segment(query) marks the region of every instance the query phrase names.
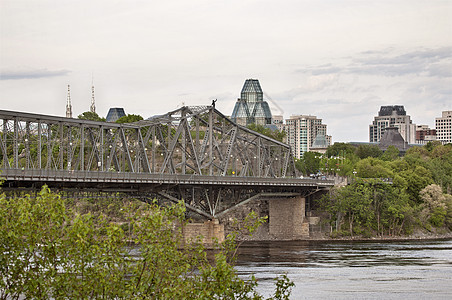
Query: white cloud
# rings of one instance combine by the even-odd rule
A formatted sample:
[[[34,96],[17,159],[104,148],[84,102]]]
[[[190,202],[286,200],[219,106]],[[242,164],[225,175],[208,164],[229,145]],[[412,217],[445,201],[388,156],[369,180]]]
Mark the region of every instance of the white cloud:
[[[235,0],[227,1],[196,0],[192,1],[103,1],[3,0],[0,12],[0,66],[3,79],[23,78],[28,80],[0,80],[1,109],[64,115],[67,84],[71,84],[72,96],[75,115],[88,110],[90,101],[91,74],[94,74],[98,112],[104,116],[111,106],[125,107],[126,112],[150,116],[172,110],[183,102],[190,105],[207,105],[217,97],[217,107],[226,115],[231,113],[245,79],[258,77],[263,88],[286,114],[312,114],[324,119],[334,140],[367,140],[368,125],[383,104],[403,104],[414,121],[433,125],[432,116],[439,116],[441,110],[450,109],[451,95],[452,1],[362,1],[332,0],[312,1],[296,0],[272,1]]]

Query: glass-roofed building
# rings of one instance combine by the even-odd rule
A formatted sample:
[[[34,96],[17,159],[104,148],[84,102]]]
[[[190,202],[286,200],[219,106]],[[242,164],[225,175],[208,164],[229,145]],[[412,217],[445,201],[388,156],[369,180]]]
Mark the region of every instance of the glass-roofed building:
[[[270,108],[267,102],[263,100],[263,92],[260,85],[259,81],[256,79],[247,79],[243,87],[241,93],[241,97],[237,101],[233,110],[231,117],[232,121],[240,125],[246,126],[250,124],[254,124],[266,126],[272,124],[272,116]]]
[[[117,108],[110,108],[107,115],[106,120],[108,122],[115,122],[120,118],[126,115],[124,110],[123,108],[119,108],[115,107]]]

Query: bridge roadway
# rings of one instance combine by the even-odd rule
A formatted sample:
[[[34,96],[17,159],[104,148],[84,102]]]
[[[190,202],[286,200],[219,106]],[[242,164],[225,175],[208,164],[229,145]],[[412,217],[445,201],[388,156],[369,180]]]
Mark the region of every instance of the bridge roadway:
[[[58,184],[63,187],[90,186],[100,188],[103,186],[133,185],[140,186],[145,190],[147,186],[158,185],[166,185],[233,186],[279,188],[301,189],[306,188],[326,188],[332,186],[335,181],[327,180],[301,179],[293,178],[279,178],[224,176],[215,176],[180,174],[158,174],[119,172],[87,171],[75,171],[35,169],[2,169],[0,175],[5,181],[13,183],[18,186],[25,186],[31,183],[37,183],[41,182],[50,183],[55,186]]]
[[[210,219],[223,215],[233,208],[255,199],[266,199],[303,196],[326,190],[335,184],[333,180],[300,179],[296,178],[279,178],[224,176],[216,176],[181,174],[158,174],[119,172],[60,170],[30,169],[12,169],[0,169],[0,178],[4,180],[3,189],[8,190],[20,190],[20,188],[31,188],[36,190],[45,185],[57,190],[78,191],[95,191],[109,193],[121,193],[139,197],[144,195],[148,196],[152,195],[170,200],[174,202],[184,199],[186,207],[193,212]]]

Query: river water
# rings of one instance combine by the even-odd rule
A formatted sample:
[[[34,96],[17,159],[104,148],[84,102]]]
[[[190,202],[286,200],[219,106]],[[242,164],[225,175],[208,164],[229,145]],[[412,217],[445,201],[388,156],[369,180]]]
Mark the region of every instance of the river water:
[[[430,299],[452,299],[452,240],[424,240],[420,241],[404,241],[334,242],[315,242],[309,241],[287,242],[260,242],[243,244],[239,249],[239,254],[236,268],[239,274],[245,277],[253,273],[259,282],[258,291],[267,297],[272,294],[274,286],[274,278],[285,273],[295,283],[291,299]]]

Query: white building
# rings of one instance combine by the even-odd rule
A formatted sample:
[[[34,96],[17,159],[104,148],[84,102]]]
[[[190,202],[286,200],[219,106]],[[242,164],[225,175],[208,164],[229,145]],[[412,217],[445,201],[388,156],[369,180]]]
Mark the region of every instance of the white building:
[[[322,119],[318,119],[316,116],[304,115],[295,115],[297,116],[292,116],[288,119],[286,119],[286,123],[285,127],[287,142],[292,148],[294,157],[301,158],[304,152],[308,152],[312,146],[316,137],[320,135],[323,135],[328,143],[328,145],[331,145],[331,136],[327,136],[327,125],[322,123]]]
[[[375,117],[373,123],[369,127],[369,142],[378,143],[383,135],[386,127],[396,127],[404,140],[410,144],[414,144],[416,140],[416,125],[412,123],[409,115],[406,115],[406,112],[403,106],[397,105],[392,106],[381,106],[378,116]]]
[[[442,144],[452,143],[452,111],[443,111],[442,113],[442,117],[438,118],[435,118],[436,136],[437,140],[442,142]]]

